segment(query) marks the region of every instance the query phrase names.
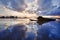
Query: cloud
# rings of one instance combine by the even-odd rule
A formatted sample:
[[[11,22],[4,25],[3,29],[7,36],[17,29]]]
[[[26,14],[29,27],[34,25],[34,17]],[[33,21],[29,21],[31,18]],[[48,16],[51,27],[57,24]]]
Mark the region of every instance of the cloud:
[[[53,5],[58,6],[60,6],[60,0],[52,0]]]
[[[36,13],[38,7],[37,2],[37,0],[27,0],[25,1],[27,5],[27,8],[24,10],[30,13]]]
[[[0,0],[0,4],[1,3],[0,5],[3,5],[7,8],[12,10],[20,12],[25,11],[29,12],[32,11],[30,12],[36,11],[38,6],[37,7],[36,1],[38,0]]]
[[[18,13],[18,12],[11,10],[7,8],[3,5],[1,5],[0,8],[0,16],[5,15],[6,16],[16,14],[14,13]],[[13,13],[14,14],[12,14],[12,13]]]
[[[52,3],[50,2],[53,0],[38,0],[38,3],[40,10],[45,10],[49,9],[49,6],[50,8]]]
[[[53,13],[50,12],[57,10],[60,5],[60,0],[38,0],[38,7],[39,5],[38,12],[37,10],[38,15],[57,15],[55,12]],[[57,11],[58,12],[60,9]],[[39,13],[39,11],[40,11],[40,12]]]
[[[24,0],[0,0],[0,1],[2,4],[3,5],[7,8],[12,9],[12,10],[21,12],[21,11],[25,10],[25,8],[26,4],[25,4]],[[1,5],[1,4],[0,3],[0,5]]]
[[[44,11],[42,10],[47,10],[54,6],[60,6],[60,0],[38,0],[38,5],[40,9],[40,10]]]

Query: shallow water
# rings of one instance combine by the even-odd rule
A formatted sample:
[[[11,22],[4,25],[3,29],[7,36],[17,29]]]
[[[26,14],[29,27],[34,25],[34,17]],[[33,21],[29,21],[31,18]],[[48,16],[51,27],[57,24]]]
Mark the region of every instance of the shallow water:
[[[35,31],[39,28],[37,28],[37,24],[36,21],[31,21],[28,19],[0,19],[0,30],[5,30],[3,29],[9,28],[7,27],[12,25],[19,24],[24,24],[28,29],[28,31],[37,32]]]

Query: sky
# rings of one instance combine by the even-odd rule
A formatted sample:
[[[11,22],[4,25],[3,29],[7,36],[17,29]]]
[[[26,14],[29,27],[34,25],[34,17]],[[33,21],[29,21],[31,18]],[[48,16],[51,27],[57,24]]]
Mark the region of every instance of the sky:
[[[38,12],[37,11],[38,15],[60,15],[60,11],[57,10],[60,10],[59,5],[60,7],[60,0],[38,0],[38,7],[39,5]]]
[[[23,11],[25,7],[24,8],[25,5],[24,0],[0,0],[0,4],[1,2],[0,6],[2,4],[3,5],[7,8],[17,11]]]
[[[6,14],[7,13],[9,12],[7,10],[10,9],[12,11],[21,12],[25,11],[32,12],[36,12],[36,14],[39,14],[37,13],[42,14],[51,12],[52,8],[53,10],[56,9],[57,6],[60,6],[60,0],[0,0],[0,15],[1,13],[5,14],[5,12],[2,11],[6,9]],[[43,13],[41,13],[41,12],[42,12]]]

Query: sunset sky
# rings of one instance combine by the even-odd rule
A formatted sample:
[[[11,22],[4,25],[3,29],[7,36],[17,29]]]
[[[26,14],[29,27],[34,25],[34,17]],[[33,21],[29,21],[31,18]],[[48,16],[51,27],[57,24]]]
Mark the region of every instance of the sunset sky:
[[[24,11],[30,12],[34,12],[36,14],[45,15],[45,13],[48,14],[52,11],[54,11],[56,8],[57,10],[60,5],[60,0],[0,0],[0,15],[1,13],[5,15],[7,14],[5,13],[10,13],[8,14],[12,13],[12,14],[16,12],[19,12],[20,13]],[[8,11],[9,10],[11,11]],[[59,13],[59,15],[60,15],[60,14]]]

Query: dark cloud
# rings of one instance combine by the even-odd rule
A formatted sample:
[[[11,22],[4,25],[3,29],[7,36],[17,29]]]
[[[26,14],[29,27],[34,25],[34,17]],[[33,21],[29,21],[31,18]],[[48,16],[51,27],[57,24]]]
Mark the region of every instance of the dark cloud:
[[[21,12],[22,11],[25,9],[25,5],[26,5],[24,1],[25,0],[0,0],[1,3],[7,8],[12,9],[12,10]]]
[[[46,14],[49,15],[56,15],[60,16],[60,7],[57,8],[53,10]]]
[[[45,10],[49,9],[49,6],[50,8],[52,3],[50,2],[53,0],[38,0],[38,3],[40,10]]]
[[[38,0],[38,6],[39,6],[38,10],[38,14],[43,15],[60,15],[60,11],[59,13],[60,9],[58,6],[60,6],[60,0]],[[42,12],[39,12],[40,11]]]
[[[60,0],[52,0],[53,5],[55,5],[60,6]]]

